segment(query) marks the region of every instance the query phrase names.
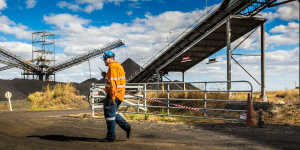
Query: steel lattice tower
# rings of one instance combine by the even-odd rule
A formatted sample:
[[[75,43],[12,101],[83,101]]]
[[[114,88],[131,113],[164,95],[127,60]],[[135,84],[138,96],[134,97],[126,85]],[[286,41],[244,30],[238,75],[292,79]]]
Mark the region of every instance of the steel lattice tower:
[[[48,32],[43,31],[41,32],[36,32],[32,33],[32,63],[38,66],[39,70],[42,72],[46,72],[50,66],[54,66],[55,64],[55,34]],[[29,75],[33,75],[33,79],[36,74],[33,74],[27,71],[26,70],[24,74]],[[53,80],[55,80],[55,74],[51,74],[53,75]],[[42,80],[48,80],[50,79],[49,76],[45,79]],[[42,75],[42,78],[46,77]]]

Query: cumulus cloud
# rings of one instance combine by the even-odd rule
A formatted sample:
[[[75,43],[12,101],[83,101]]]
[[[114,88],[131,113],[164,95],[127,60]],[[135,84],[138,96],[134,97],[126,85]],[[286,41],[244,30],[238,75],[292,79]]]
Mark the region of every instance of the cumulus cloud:
[[[74,26],[80,26],[88,24],[90,21],[91,20],[81,18],[76,15],[66,14],[60,14],[56,15],[52,14],[53,15],[45,16],[43,17],[46,23],[48,24],[52,24],[56,25],[59,29],[69,29],[73,27]],[[75,31],[74,29],[73,31]]]
[[[18,56],[22,57],[22,58],[27,60],[31,59],[31,55],[32,49],[31,42],[30,44],[22,42],[12,41],[14,42],[0,42],[0,47],[1,47]]]
[[[292,20],[299,20],[299,2],[295,1],[287,4],[282,5],[274,12],[264,12],[260,14],[265,17],[269,20],[272,20],[276,18],[280,18],[280,19],[289,21]]]
[[[289,22],[288,25],[280,25],[275,27],[270,30],[270,34],[267,34],[266,40],[267,38],[267,44],[270,45],[294,45],[299,44],[299,23],[295,22]]]
[[[83,11],[87,13],[90,13],[96,10],[100,10],[104,8],[103,7],[104,3],[114,3],[115,5],[119,5],[120,3],[124,1],[125,0],[75,0],[74,2],[70,3],[71,2],[62,1],[58,2],[57,5],[57,6],[61,8],[65,8],[70,9],[74,11]]]
[[[54,32],[59,35],[60,38],[56,40],[56,45],[64,49],[64,55],[61,60],[66,60],[66,58],[70,58],[80,54],[85,53],[94,48],[102,47],[106,44],[115,40],[120,39],[125,42],[126,46],[115,50],[113,50],[117,55],[117,59],[120,63],[130,57],[142,65],[155,53],[160,51],[171,41],[180,34],[188,27],[189,27],[205,14],[206,11],[196,10],[194,11],[185,13],[177,11],[166,12],[156,16],[148,14],[143,18],[138,18],[129,23],[115,23],[105,26],[96,26],[90,25],[91,20],[86,19],[75,15],[67,14],[53,14],[44,16],[44,21],[49,24],[52,24],[55,30]],[[84,63],[69,70],[77,72],[77,76],[75,72],[72,81],[81,81],[89,76],[88,63]],[[92,76],[100,76],[98,67],[100,66],[105,70],[103,62],[98,58],[91,60]],[[69,69],[65,71],[59,72],[57,77],[67,79]]]
[[[7,8],[6,0],[0,0],[0,10],[4,10],[3,9]]]
[[[153,56],[153,52],[160,50],[193,23],[205,13],[205,11],[196,10],[191,12],[186,13],[175,11],[166,12],[157,16],[155,16],[148,14],[143,18],[138,18],[133,21],[134,22],[121,24],[119,23],[112,23],[111,25],[98,27],[96,26],[89,25],[89,20],[68,14],[61,14],[46,16],[43,17],[47,24],[53,24],[57,29],[57,33],[63,37],[57,40],[57,44],[62,47],[64,47],[65,53],[71,55],[75,55],[84,52],[91,48],[100,47],[108,43],[118,39],[122,39],[126,43],[126,47],[117,49],[118,52],[123,53],[120,57],[121,61],[125,60],[128,55],[136,56],[135,53],[143,53],[147,57]],[[145,60],[140,60],[140,58],[133,58],[141,64],[143,64]]]
[[[283,25],[283,24],[276,26],[265,32],[266,48],[274,48],[280,46],[294,46],[298,44],[299,44],[299,23],[297,22],[290,22],[286,25]],[[255,32],[246,40],[238,47],[238,49],[247,50],[251,50],[251,51],[260,49],[260,40],[261,33],[260,28],[257,28]],[[244,35],[243,37],[239,39],[232,43],[233,47],[234,47],[242,41],[247,35]]]
[[[36,4],[36,0],[26,0],[26,8],[34,8]]]
[[[294,48],[287,50],[282,50],[278,49],[271,52],[266,52],[266,89],[271,90],[287,88],[296,88],[290,83],[298,80],[298,74],[299,52],[299,48]],[[186,79],[186,81],[217,81],[215,80],[223,81],[227,81],[226,74],[226,56],[218,56],[217,59],[219,62],[207,65],[208,59],[207,59],[200,63],[195,66],[186,72],[186,74],[189,78]],[[245,57],[240,56],[235,58],[248,71],[260,82],[261,75],[260,72],[260,57]],[[245,80],[250,81],[256,90],[260,90],[260,86],[245,72],[232,60],[232,81]],[[181,74],[175,75],[171,73],[172,79],[181,80]]]
[[[126,47],[120,48],[113,50],[117,55],[117,60],[122,63],[128,56],[142,65],[148,61],[148,58],[159,52],[180,34],[187,28],[191,26],[195,22],[196,18],[200,18],[206,11],[196,10],[195,11],[183,13],[184,12],[172,11],[166,12],[156,16],[147,13],[144,18],[136,18],[133,22],[121,24],[119,23],[113,23],[110,25],[98,27],[90,25],[88,20],[76,25],[71,26],[71,21],[67,21],[63,23],[56,22],[54,18],[61,14],[51,15],[53,18],[52,24],[57,28],[57,33],[62,34],[62,39],[57,39],[57,44],[62,47],[64,47],[65,53],[68,57],[74,56],[87,51],[91,48],[104,46],[104,44],[118,39],[122,39],[126,43]],[[223,56],[218,57],[219,63],[209,65],[205,64],[208,60],[202,62],[187,72],[187,76],[189,76],[189,81],[210,80],[226,80],[226,58]],[[273,53],[269,52],[267,54],[267,59],[269,63],[272,59],[272,63],[267,66],[273,70],[271,71],[267,71],[268,78],[273,78],[272,74],[284,73],[285,72],[279,69],[286,65],[292,72],[296,72],[295,62],[284,61],[280,61],[279,56],[284,56],[283,60],[289,60],[296,53],[291,53],[299,50],[291,50],[284,54],[280,54],[280,50]],[[272,40],[276,39],[275,35],[280,35],[283,37],[288,37],[292,34],[296,34],[300,31],[295,29],[297,22],[291,22],[290,24],[278,26],[270,30],[270,35],[266,35],[266,39],[272,36]],[[253,72],[255,77],[260,80],[260,57],[240,57],[242,58],[237,58],[241,63],[246,65],[246,68],[251,72]],[[256,49],[259,47],[260,29],[258,29],[242,47],[244,49]],[[258,90],[259,86],[244,72],[237,65],[233,65],[233,80],[251,80]],[[88,63],[83,64],[78,66],[74,69],[80,72],[86,72],[76,76],[74,71],[74,81],[80,80],[83,77],[88,78],[89,76]],[[96,66],[103,66],[102,61],[98,59],[94,59],[96,65],[92,66],[92,76],[99,74],[93,70],[98,70]],[[59,72],[60,76],[67,79],[64,72]],[[77,16],[76,19],[80,19],[87,20]],[[266,42],[270,45],[276,42]],[[298,37],[292,37],[297,40],[298,40]],[[269,88],[271,83],[267,83]]]
[[[17,24],[13,21],[11,20],[6,16],[2,15],[1,17],[0,15],[0,32],[7,34],[11,34],[16,36],[17,38],[22,39],[31,39],[31,32],[28,28],[28,27],[21,24]]]

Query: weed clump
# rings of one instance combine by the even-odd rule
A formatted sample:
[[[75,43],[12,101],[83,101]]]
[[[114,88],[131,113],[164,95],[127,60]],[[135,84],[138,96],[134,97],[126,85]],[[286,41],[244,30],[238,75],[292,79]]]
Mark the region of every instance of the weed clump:
[[[58,109],[66,109],[79,108],[88,106],[87,102],[84,100],[84,96],[80,96],[79,93],[73,85],[69,83],[65,84],[57,84],[53,86],[48,85],[44,88],[42,92],[37,92],[33,93],[28,96],[27,101],[31,102],[31,109],[33,110],[37,110]]]

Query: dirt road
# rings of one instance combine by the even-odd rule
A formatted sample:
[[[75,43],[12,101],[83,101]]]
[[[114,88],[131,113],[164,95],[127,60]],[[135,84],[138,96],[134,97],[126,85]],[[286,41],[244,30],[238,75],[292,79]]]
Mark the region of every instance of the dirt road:
[[[268,125],[264,128],[247,127],[241,124],[201,124],[194,126],[179,124],[175,125],[165,124],[160,124],[148,121],[138,122],[130,122],[133,126],[133,134],[131,139],[127,140],[124,132],[117,128],[118,142],[110,143],[103,142],[103,138],[105,137],[106,129],[105,123],[103,118],[94,119],[92,118],[83,118],[70,116],[70,114],[77,114],[87,112],[87,110],[81,110],[77,111],[71,110],[65,111],[56,111],[34,112],[21,111],[15,112],[0,112],[0,150],[78,150],[82,149],[85,150],[159,150],[202,150],[224,149],[229,150],[233,149],[240,150],[273,150],[282,149],[286,150],[299,149],[300,145],[300,127],[294,126],[290,126]]]

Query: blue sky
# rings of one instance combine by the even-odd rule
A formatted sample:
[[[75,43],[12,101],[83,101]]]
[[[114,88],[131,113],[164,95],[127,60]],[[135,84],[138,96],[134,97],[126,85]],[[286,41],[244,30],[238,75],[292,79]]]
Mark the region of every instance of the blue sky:
[[[41,0],[0,0],[0,46],[5,48],[26,59],[31,59],[31,33],[35,31],[50,31],[56,34],[56,39],[57,61],[60,62],[94,48],[100,47],[109,42],[119,39],[125,40],[126,46],[116,50],[118,62],[122,62],[129,57],[136,61],[141,65],[145,64],[149,58],[158,52],[177,36],[198,20],[205,16],[206,0],[53,0],[49,1]],[[288,4],[266,9],[258,15],[267,17],[266,29],[267,73],[267,89],[271,90],[276,89],[289,89],[294,87],[299,78],[298,74],[299,48],[299,4],[293,2]],[[207,65],[207,60],[197,65],[186,73],[186,81],[201,81],[226,80],[226,75],[224,49],[211,57],[217,57],[219,62],[215,64]],[[69,81],[80,82],[89,78],[88,62],[79,65],[58,73],[57,80],[62,81]],[[259,28],[250,39],[245,42],[237,52],[244,53],[259,53]],[[260,81],[259,64],[259,58],[239,57],[238,59]],[[92,64],[92,77],[100,78],[99,68],[106,69],[101,61],[97,58],[91,60]],[[20,76],[21,70],[15,69],[12,69],[0,72],[0,79],[12,79]],[[233,80],[248,80],[253,82],[236,64],[233,68]],[[211,9],[221,2],[221,0],[207,0],[207,9]],[[170,73],[169,78],[180,81],[181,77],[179,73]],[[257,90],[260,87],[254,84]]]

